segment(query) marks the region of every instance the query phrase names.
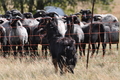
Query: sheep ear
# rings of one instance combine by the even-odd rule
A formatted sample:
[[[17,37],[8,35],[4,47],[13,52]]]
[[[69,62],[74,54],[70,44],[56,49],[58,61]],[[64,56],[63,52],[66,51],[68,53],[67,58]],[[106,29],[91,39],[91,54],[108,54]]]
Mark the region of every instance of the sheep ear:
[[[65,14],[63,18],[62,16],[63,21],[66,22],[68,16],[66,15]]]
[[[87,11],[88,13],[92,13],[89,8]]]
[[[81,14],[79,13],[80,12],[76,13],[73,15],[77,15],[77,16]]]
[[[81,14],[83,11],[83,9],[81,9],[80,12]]]
[[[117,22],[116,18],[114,21],[113,19],[113,22]]]
[[[5,21],[2,20],[0,20],[0,24],[1,24]]]

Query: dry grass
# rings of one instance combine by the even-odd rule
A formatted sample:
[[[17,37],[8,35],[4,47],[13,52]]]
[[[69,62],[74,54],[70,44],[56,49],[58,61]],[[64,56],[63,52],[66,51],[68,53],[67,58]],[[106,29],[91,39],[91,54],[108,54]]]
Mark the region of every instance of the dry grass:
[[[61,76],[59,73],[55,74],[54,69],[54,68],[51,61],[51,57],[50,56],[47,60],[45,59],[38,59],[34,61],[35,60],[27,59],[29,60],[23,59],[22,63],[21,61],[20,63],[19,59],[15,60],[11,57],[7,59],[5,59],[1,57],[0,60],[0,80],[120,80],[120,67],[117,57],[118,59],[118,51],[113,50],[111,51],[107,51],[106,54],[105,58],[102,58],[102,55],[101,50],[98,56],[91,59],[90,58],[89,67],[90,68],[86,69],[86,57],[81,58],[83,59],[78,59],[78,61],[77,65],[75,69],[75,74],[68,73],[64,75]]]

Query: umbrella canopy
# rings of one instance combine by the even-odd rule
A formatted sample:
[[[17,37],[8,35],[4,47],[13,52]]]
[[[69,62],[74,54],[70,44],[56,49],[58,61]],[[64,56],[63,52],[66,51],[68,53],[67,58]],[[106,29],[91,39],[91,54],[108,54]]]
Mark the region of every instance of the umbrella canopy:
[[[44,7],[44,11],[45,10],[48,12],[55,12],[62,16],[65,15],[64,11],[60,8],[59,7],[51,6],[48,6]]]

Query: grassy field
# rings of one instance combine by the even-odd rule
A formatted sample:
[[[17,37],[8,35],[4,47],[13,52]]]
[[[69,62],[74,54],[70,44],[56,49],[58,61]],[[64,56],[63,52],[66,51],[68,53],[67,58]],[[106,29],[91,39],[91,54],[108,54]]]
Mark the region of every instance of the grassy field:
[[[12,56],[10,58],[6,59],[0,57],[0,80],[120,80],[120,66],[117,57],[118,59],[118,52],[115,48],[111,50],[113,51],[109,51],[109,49],[107,49],[106,55],[103,59],[102,57],[102,53],[100,50],[99,55],[91,59],[90,57],[89,66],[87,70],[86,67],[86,57],[82,57],[82,59],[78,59],[78,62],[76,67],[75,68],[75,74],[68,73],[61,76],[59,72],[56,74],[55,75],[54,68],[51,61],[51,57],[50,56],[47,60],[45,59],[38,59],[34,61],[35,60],[27,59],[23,58],[21,63],[19,60],[20,59],[14,60]]]

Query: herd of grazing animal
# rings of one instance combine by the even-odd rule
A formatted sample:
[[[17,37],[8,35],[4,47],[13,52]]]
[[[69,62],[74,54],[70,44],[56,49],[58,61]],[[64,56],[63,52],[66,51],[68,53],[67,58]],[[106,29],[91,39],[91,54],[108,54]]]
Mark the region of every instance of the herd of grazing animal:
[[[103,57],[105,54],[106,44],[109,43],[110,45],[110,50],[111,48],[111,44],[115,43],[117,44],[117,48],[118,50],[119,34],[119,22],[117,18],[111,14],[105,14],[103,15],[99,14],[93,15],[93,19],[90,18],[92,18],[92,14],[90,10],[82,10],[78,13],[69,15],[59,15],[59,13],[53,12],[48,12],[44,10],[37,10],[35,14],[30,13],[32,12],[23,13],[23,14],[19,11],[14,9],[9,11],[8,11],[3,15],[1,15],[0,20],[0,40],[2,51],[2,53],[3,57],[8,58],[6,57],[10,55],[11,48],[13,51],[13,55],[16,60],[17,57],[19,52],[20,57],[27,56],[27,55],[37,57],[35,56],[39,56],[38,49],[38,45],[41,44],[42,46],[42,56],[45,56],[46,59],[48,54],[47,49],[49,49],[51,57],[52,57],[52,62],[55,68],[55,72],[59,71],[58,70],[58,65],[59,67],[61,75],[62,74],[67,72],[74,73],[74,69],[76,65],[78,56],[77,51],[78,48],[79,50],[80,57],[85,56],[85,50],[86,46],[89,42],[89,40],[91,41],[92,51],[91,57],[93,57],[94,53],[97,48],[97,55],[99,49],[100,43],[102,43],[103,53]],[[78,15],[82,15],[80,20],[78,16]],[[94,21],[91,25],[90,21],[92,20]],[[90,28],[91,26],[91,34],[89,34]],[[98,43],[98,45],[96,48],[96,43]],[[92,35],[91,36],[91,37],[88,36]]]

